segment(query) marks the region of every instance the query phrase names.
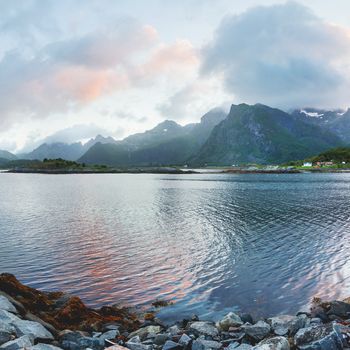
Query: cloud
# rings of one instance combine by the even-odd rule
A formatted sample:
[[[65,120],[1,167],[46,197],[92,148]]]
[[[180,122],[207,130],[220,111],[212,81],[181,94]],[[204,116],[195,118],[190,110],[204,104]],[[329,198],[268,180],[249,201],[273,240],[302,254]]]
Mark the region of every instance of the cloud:
[[[71,127],[60,130],[49,136],[41,140],[40,143],[52,143],[57,142],[72,143],[96,137],[97,134],[105,135],[109,135],[110,131],[107,130],[94,124],[76,124]]]
[[[85,66],[89,68],[112,68],[119,64],[127,63],[131,55],[136,54],[153,47],[157,42],[158,38],[158,34],[155,28],[149,25],[141,25],[137,21],[129,19],[121,19],[119,22],[111,27],[94,32],[89,33],[80,37],[75,37],[70,39],[52,43],[45,47],[42,54],[57,62],[64,62],[71,65]]]
[[[70,127],[59,130],[48,136],[43,138],[39,132],[37,131],[32,132],[27,138],[25,143],[21,149],[22,150],[16,150],[20,153],[30,152],[35,148],[44,143],[48,143],[49,144],[57,142],[61,142],[69,144],[86,140],[96,137],[99,134],[106,136],[115,135],[111,131],[94,124],[90,123],[91,124],[77,124]],[[16,149],[16,147],[12,147],[8,149]],[[122,130],[118,130],[117,134],[119,132]]]
[[[287,2],[286,4],[252,8],[241,14],[227,17],[222,22],[215,33],[213,39],[202,51],[203,63],[201,70],[203,75],[213,74],[222,76],[227,90],[235,95],[236,99],[250,103],[260,102],[286,108],[308,105],[323,107],[336,107],[349,105],[350,73],[349,61],[350,57],[350,43],[349,30],[329,23],[317,17],[307,8],[295,2]]]
[[[226,109],[232,102],[229,95],[226,94],[221,88],[222,82],[218,79],[197,79],[191,83],[186,85],[180,89],[167,100],[163,103],[157,106],[157,108],[165,119],[173,119],[183,121],[193,121],[193,116],[195,115],[197,120],[210,109],[220,106]]]
[[[2,113],[0,121],[0,126],[4,129],[9,127],[15,123],[28,118],[40,118],[45,119],[56,113],[64,114],[69,111],[77,111],[102,97],[136,88],[146,88],[160,77],[178,77],[180,73],[198,67],[198,60],[195,50],[188,41],[180,40],[170,44],[160,42],[156,29],[149,25],[144,25],[134,20],[128,19],[120,19],[118,23],[83,34],[48,43],[39,49],[32,52],[21,52],[20,46],[5,53],[0,61],[0,104]]]
[[[171,72],[175,77],[177,72],[182,72],[188,70],[192,70],[199,65],[199,60],[198,53],[192,45],[188,40],[177,40],[174,44],[168,45],[161,45],[154,53],[146,63],[140,67],[141,75],[148,78],[161,73]]]

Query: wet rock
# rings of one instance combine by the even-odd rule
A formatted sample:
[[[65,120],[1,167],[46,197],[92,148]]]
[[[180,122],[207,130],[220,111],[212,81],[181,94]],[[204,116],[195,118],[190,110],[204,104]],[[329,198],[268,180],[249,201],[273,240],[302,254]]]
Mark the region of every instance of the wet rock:
[[[154,343],[157,345],[161,346],[165,344],[165,342],[169,339],[169,335],[167,334],[157,334],[155,338],[154,339]]]
[[[47,344],[46,344],[39,343],[29,348],[29,350],[62,350],[62,348]]]
[[[102,343],[99,338],[90,337],[86,333],[82,332],[66,330],[60,333],[61,343],[62,348],[68,350],[82,350],[88,348],[94,349],[98,350],[104,347]]]
[[[161,332],[161,327],[159,326],[148,326],[141,328],[133,332],[129,335],[129,338],[132,338],[136,336],[139,336],[142,340],[146,338],[149,333],[153,333],[157,334]]]
[[[128,349],[133,350],[152,350],[152,346],[151,345],[147,345],[140,343],[127,342],[126,345]]]
[[[34,336],[34,339],[42,339],[53,340],[54,338],[52,334],[45,328],[39,323],[31,321],[23,320],[18,320],[14,322],[12,322],[16,330],[17,335],[20,336],[31,334]]]
[[[11,324],[6,322],[0,321],[0,331],[3,332],[11,333],[15,333],[15,327]]]
[[[66,304],[68,303],[70,299],[74,297],[74,296],[68,293],[62,293],[62,295],[55,300],[54,299],[53,306],[56,308],[61,308]]]
[[[178,334],[180,333],[180,329],[177,325],[173,325],[175,326],[172,326],[167,329],[167,333],[168,333],[173,336]]]
[[[324,323],[329,322],[329,318],[325,311],[322,307],[318,305],[314,305],[311,309],[311,312],[310,317],[315,318],[320,318]]]
[[[241,327],[242,331],[252,338],[257,341],[259,341],[266,337],[269,333],[271,329],[269,324],[264,321],[259,320],[256,324],[252,325],[248,324],[245,324]]]
[[[240,317],[236,314],[232,312],[231,312],[227,314],[223,319],[216,323],[216,327],[222,331],[228,331],[230,327],[234,327],[241,326],[243,323]]]
[[[0,308],[0,322],[7,323],[11,323],[15,321],[20,321],[21,319],[12,313],[9,312],[5,310],[1,310]]]
[[[3,310],[17,314],[18,313],[16,309],[12,303],[6,297],[2,295],[0,295],[0,309]]]
[[[319,318],[312,318],[310,321],[311,324],[322,324],[323,323],[321,319]]]
[[[252,345],[248,344],[242,344],[240,345],[233,350],[250,350],[254,347]]]
[[[7,350],[17,350],[31,347],[34,343],[34,339],[31,337],[27,335],[26,335],[24,336],[23,336],[14,340],[7,342],[0,346],[0,349]]]
[[[193,333],[198,336],[201,335],[203,335],[213,337],[217,337],[219,333],[218,329],[211,323],[210,322],[198,321],[197,322],[193,322],[189,327],[189,331]]]
[[[269,338],[262,341],[252,348],[252,350],[289,350],[290,348],[289,342],[288,342],[287,338],[280,336],[277,337]]]
[[[114,324],[105,324],[103,327],[103,331],[106,331],[104,332],[111,330],[118,330],[119,332],[120,325]]]
[[[253,324],[253,322],[254,324],[253,319],[251,315],[246,313],[243,313],[239,315],[241,319],[242,322],[244,323],[248,323]]]
[[[296,316],[302,315],[306,315],[307,317],[311,317],[311,313],[309,309],[305,307],[301,309],[297,312]]]
[[[217,350],[221,348],[222,346],[222,344],[220,342],[207,340],[202,339],[198,339],[192,342],[192,350],[208,350],[212,349],[213,350]]]
[[[188,346],[192,340],[192,338],[188,336],[188,335],[184,333],[184,335],[183,333],[179,340],[179,344],[183,345],[184,346]]]
[[[117,330],[112,330],[108,331],[99,336],[100,341],[101,339],[102,344],[103,344],[105,340],[110,340],[115,339],[118,335],[119,337],[119,331]]]
[[[0,330],[0,345],[1,345],[11,340],[12,338],[12,337],[11,333],[3,331]]]
[[[1,295],[7,298],[11,304],[15,307],[18,312],[19,310],[19,313],[24,314],[26,311],[22,303],[19,302],[6,293],[0,290],[0,295]]]
[[[232,342],[226,347],[226,350],[232,350],[238,348],[236,347],[240,347],[238,346],[241,344],[236,341]]]
[[[168,340],[168,342],[167,340],[163,346],[162,350],[182,350],[183,347],[180,344],[170,340]]]
[[[316,325],[305,328],[299,330],[294,337],[294,341],[296,345],[300,349],[311,350],[330,349],[335,350],[339,349],[343,349],[342,338],[341,334],[337,325],[330,324],[326,325]]]
[[[268,319],[268,323],[270,324],[272,329],[276,335],[283,336],[288,334],[293,335],[301,328],[305,327],[307,317],[303,315],[297,316],[284,315],[280,315],[280,316],[273,317]]]
[[[333,301],[329,303],[329,309],[327,313],[328,316],[332,316],[333,315],[342,318],[349,318],[350,314],[350,304],[340,301]]]
[[[52,334],[56,335],[58,334],[58,330],[50,324],[46,322],[37,316],[29,312],[25,314],[24,318],[27,320],[39,323],[44,327],[49,330]]]
[[[105,350],[127,350],[127,348],[119,345],[115,345],[105,348]]]

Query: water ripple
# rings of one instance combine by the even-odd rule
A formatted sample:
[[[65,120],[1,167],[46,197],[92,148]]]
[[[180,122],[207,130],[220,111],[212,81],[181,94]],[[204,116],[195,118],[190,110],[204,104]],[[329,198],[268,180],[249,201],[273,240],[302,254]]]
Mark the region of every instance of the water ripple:
[[[241,309],[259,315],[268,315],[283,312],[295,312],[315,295],[328,298],[350,296],[350,218],[348,206],[350,195],[350,174],[252,175],[229,175],[209,174],[181,176],[171,175],[96,175],[54,176],[0,174],[0,270],[16,274],[22,281],[36,287],[51,290],[63,290],[77,294],[93,307],[118,302],[142,306],[160,297],[177,301],[173,307],[164,309],[160,315],[166,319],[184,317],[196,312],[203,317],[222,314],[228,310]]]

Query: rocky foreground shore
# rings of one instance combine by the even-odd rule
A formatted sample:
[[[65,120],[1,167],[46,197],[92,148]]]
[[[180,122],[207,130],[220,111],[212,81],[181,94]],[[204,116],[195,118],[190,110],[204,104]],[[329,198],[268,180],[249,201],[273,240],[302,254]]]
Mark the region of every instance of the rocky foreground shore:
[[[112,350],[260,350],[286,350],[291,349],[314,350],[323,350],[350,349],[350,300],[325,302],[315,299],[310,311],[302,311],[295,315],[280,315],[266,319],[255,320],[248,314],[238,314],[231,312],[217,323],[199,320],[197,316],[179,322],[169,327],[162,324],[153,313],[138,314],[129,309],[116,306],[106,307],[96,310],[86,307],[79,298],[59,292],[42,292],[23,285],[11,274],[0,274],[0,349],[11,350],[23,349],[46,350],[57,350],[61,349],[74,350],[88,349],[99,350],[105,349]]]

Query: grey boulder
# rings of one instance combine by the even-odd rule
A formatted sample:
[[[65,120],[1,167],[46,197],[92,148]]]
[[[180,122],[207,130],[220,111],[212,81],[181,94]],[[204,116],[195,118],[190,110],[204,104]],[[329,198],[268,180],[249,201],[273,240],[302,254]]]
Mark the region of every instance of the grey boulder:
[[[169,339],[169,335],[167,334],[157,334],[155,338],[154,337],[154,342],[155,344],[160,346],[164,345],[165,342]]]
[[[156,334],[160,333],[161,329],[161,327],[159,326],[147,326],[142,328],[141,328],[133,332],[129,335],[129,339],[135,337],[135,336],[139,336],[142,340],[146,338],[149,333],[153,333]]]
[[[62,348],[47,344],[46,344],[39,343],[29,348],[31,350],[62,350]]]
[[[1,295],[0,296],[0,309],[3,310],[13,313],[18,313],[15,307],[5,296]]]
[[[187,346],[192,340],[192,338],[188,336],[188,335],[184,333],[184,335],[183,333],[179,340],[179,344],[184,345],[182,346]]]
[[[11,340],[12,338],[11,333],[3,331],[0,331],[0,345],[1,345]]]
[[[236,350],[250,350],[254,347],[252,345],[248,344],[243,344],[239,345],[239,346],[234,349]]]
[[[281,315],[279,316],[273,317],[268,319],[268,323],[270,324],[272,329],[276,335],[283,336],[288,334],[293,335],[301,328],[305,327],[305,325],[307,317],[305,315],[295,316],[285,315]]]
[[[11,323],[16,321],[20,321],[21,319],[12,313],[5,310],[0,309],[0,323]]]
[[[178,343],[175,342],[171,340],[167,340],[164,345],[163,344],[162,350],[181,350],[182,348],[182,346]]]
[[[177,325],[173,325],[175,326],[172,326],[167,329],[167,333],[168,333],[173,336],[179,334],[180,332],[180,330],[178,326]]]
[[[7,342],[0,346],[0,349],[9,350],[16,350],[26,348],[28,348],[32,346],[34,342],[34,340],[32,337],[28,335],[25,335],[21,337],[11,341]]]
[[[298,349],[307,350],[320,350],[327,349],[332,350],[343,349],[342,336],[339,327],[335,324],[329,324],[327,325],[316,325],[305,328],[299,330],[294,337],[294,342]]]
[[[333,301],[330,303],[330,307],[327,313],[328,316],[336,316],[342,318],[349,318],[350,316],[350,304],[340,301]]]
[[[252,348],[252,350],[289,350],[290,346],[288,341],[285,337],[279,336],[277,337],[269,338],[262,341]]]
[[[213,350],[217,350],[221,348],[222,346],[223,345],[219,342],[201,339],[196,339],[198,340],[193,341],[192,346],[192,350],[208,350],[212,349]]]
[[[135,336],[134,336],[125,344],[128,349],[133,350],[152,350],[152,345],[142,344],[139,336],[137,335]]]
[[[65,330],[60,333],[61,341],[61,347],[67,350],[82,350],[88,348],[97,349],[101,349],[103,348],[103,344],[101,344],[101,340],[98,338],[94,337],[90,337],[86,335],[82,332]]]
[[[12,323],[15,327],[17,335],[20,336],[32,334],[35,340],[36,339],[42,339],[53,340],[54,338],[52,334],[44,327],[39,323],[31,321],[23,320],[18,320]]]
[[[252,325],[248,324],[245,324],[241,327],[242,331],[252,338],[257,341],[259,341],[265,338],[269,333],[271,329],[269,324],[264,321],[260,320],[256,324]]]
[[[117,330],[110,330],[106,332],[99,336],[99,340],[100,339],[102,343],[106,340],[108,340],[115,339],[118,335],[119,337],[119,331]]]
[[[197,322],[193,322],[189,327],[189,331],[194,333],[196,336],[203,335],[213,337],[217,337],[219,333],[218,329],[211,323],[210,322],[198,321]]]
[[[242,325],[243,323],[240,317],[236,314],[232,312],[230,312],[221,320],[216,323],[217,328],[218,328],[223,331],[228,331],[230,327],[237,327]]]

